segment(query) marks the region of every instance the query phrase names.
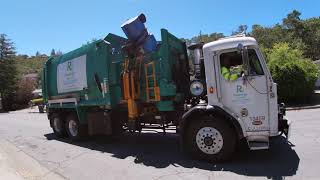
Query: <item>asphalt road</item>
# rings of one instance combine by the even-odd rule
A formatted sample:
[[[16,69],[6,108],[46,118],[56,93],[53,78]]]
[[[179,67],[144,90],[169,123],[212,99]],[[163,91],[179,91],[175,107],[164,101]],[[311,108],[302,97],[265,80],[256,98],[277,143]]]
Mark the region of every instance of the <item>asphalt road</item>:
[[[65,139],[57,139],[53,134],[45,114],[40,114],[33,110],[28,109],[20,111],[0,114],[0,148],[7,148],[7,152],[23,153],[28,157],[37,162],[41,167],[46,169],[38,179],[46,179],[50,176],[56,178],[81,180],[94,179],[183,179],[265,179],[320,179],[320,174],[318,162],[320,162],[320,118],[320,109],[293,111],[288,112],[288,118],[294,122],[292,130],[291,139],[289,143],[283,137],[273,138],[271,145],[271,149],[259,151],[249,151],[244,147],[240,148],[230,162],[214,164],[192,160],[179,152],[178,138],[174,133],[164,136],[160,133],[149,131],[139,135],[132,136],[128,135],[114,142],[100,137],[87,142],[73,143]],[[21,160],[17,164],[23,164],[25,160]]]

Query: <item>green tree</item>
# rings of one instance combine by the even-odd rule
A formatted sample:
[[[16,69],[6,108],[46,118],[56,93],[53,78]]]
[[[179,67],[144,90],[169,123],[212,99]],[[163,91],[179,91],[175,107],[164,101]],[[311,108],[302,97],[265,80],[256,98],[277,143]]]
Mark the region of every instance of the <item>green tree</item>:
[[[52,49],[50,55],[51,56],[56,56],[56,54],[55,49]]]
[[[56,52],[56,56],[60,56],[64,54],[59,50],[57,51]]]
[[[320,53],[319,49],[320,39],[320,18],[316,17],[307,19],[301,19],[300,17],[301,13],[295,10],[290,13],[283,19],[281,24],[277,24],[271,27],[265,27],[258,25],[252,25],[252,32],[249,33],[249,35],[255,37],[261,46],[267,50],[272,48],[274,44],[279,43],[288,43],[291,48],[295,49],[299,49],[303,51],[303,56],[312,59],[310,60],[315,60],[320,59]]]
[[[320,41],[320,17],[316,17],[318,18],[311,18],[304,21],[303,22],[303,30],[301,34],[302,34],[302,41],[305,45],[304,50],[304,55],[307,57],[313,59],[311,60],[316,60],[320,59],[320,53],[319,49]]]
[[[84,44],[81,45],[84,46],[85,46],[90,44],[98,40],[99,39],[93,38],[90,40],[89,40]]]
[[[201,34],[201,31],[199,35],[194,37],[190,39],[181,39],[185,41],[186,41],[187,45],[190,45],[192,43],[199,43],[201,42],[206,43],[218,40],[219,39],[225,37],[223,33],[217,33],[205,34]]]
[[[282,25],[276,24],[275,26],[271,27],[264,27],[260,25],[253,25],[252,27],[252,31],[249,33],[248,34],[253,37],[258,41],[259,45],[263,46],[264,48],[268,48],[268,49],[272,48],[274,44],[284,42],[290,42],[290,38],[286,32],[283,28]]]
[[[311,60],[303,57],[303,51],[296,49],[289,48],[289,44],[285,43],[278,43],[273,46],[268,55],[269,61],[268,65],[274,80],[278,85],[278,94],[280,101],[292,103],[304,103],[308,101],[313,92],[314,88],[315,82],[318,78],[319,72],[318,66],[314,64]]]
[[[246,25],[242,25],[238,26],[238,27],[234,32],[233,30],[232,35],[243,34],[247,34],[247,32],[248,26]]]
[[[291,32],[292,32],[299,37],[302,37],[303,35],[303,22],[300,18],[301,13],[299,11],[295,10],[292,11],[292,12],[288,14],[286,18],[283,19],[283,25],[282,23],[283,28],[289,30]]]
[[[8,39],[6,34],[0,34],[0,60],[2,60],[3,61],[12,59],[12,58],[15,54],[16,53],[15,50],[14,43],[9,39]]]
[[[15,55],[15,49],[14,44],[11,40],[6,37],[8,36],[4,34],[0,34],[0,70],[1,68],[0,75],[0,93],[2,101],[2,105],[5,110],[11,110],[11,102],[10,104],[11,98],[15,95],[13,95],[15,91],[17,76],[16,78],[17,73],[15,63],[13,59]]]
[[[269,65],[271,65],[272,66],[277,65],[281,66],[289,62],[298,61],[298,60],[302,60],[304,59],[302,53],[302,51],[297,49],[292,49],[290,48],[288,43],[276,43],[273,47],[268,55],[269,61]]]
[[[287,15],[287,17],[283,19],[283,27],[287,32],[287,33],[290,37],[290,39],[294,42],[298,42],[298,46],[299,48],[303,50],[304,56],[312,59],[315,60],[320,57],[318,51],[318,47],[317,47],[320,42],[320,29],[319,31],[320,25],[320,19],[318,18],[307,19],[305,20],[300,19],[300,17],[301,13],[295,10],[293,11]],[[292,42],[290,43],[296,45],[297,43],[292,43]]]

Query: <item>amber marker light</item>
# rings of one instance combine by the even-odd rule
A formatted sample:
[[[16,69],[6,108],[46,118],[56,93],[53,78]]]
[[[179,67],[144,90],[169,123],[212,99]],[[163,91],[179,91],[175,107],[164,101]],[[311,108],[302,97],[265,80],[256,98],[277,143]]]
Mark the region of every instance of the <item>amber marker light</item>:
[[[209,89],[209,93],[213,94],[215,90],[213,87],[210,87]]]

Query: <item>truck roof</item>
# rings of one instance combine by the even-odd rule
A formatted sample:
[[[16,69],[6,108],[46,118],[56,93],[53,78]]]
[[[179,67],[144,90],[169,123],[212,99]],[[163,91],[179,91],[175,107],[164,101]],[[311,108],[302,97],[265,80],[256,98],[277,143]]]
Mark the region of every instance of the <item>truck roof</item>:
[[[228,49],[237,47],[239,43],[241,43],[245,46],[248,46],[253,45],[257,46],[257,43],[255,39],[251,37],[237,36],[230,36],[232,37],[223,38],[216,41],[210,42],[211,43],[206,43],[203,47],[204,50],[215,51],[224,49]]]

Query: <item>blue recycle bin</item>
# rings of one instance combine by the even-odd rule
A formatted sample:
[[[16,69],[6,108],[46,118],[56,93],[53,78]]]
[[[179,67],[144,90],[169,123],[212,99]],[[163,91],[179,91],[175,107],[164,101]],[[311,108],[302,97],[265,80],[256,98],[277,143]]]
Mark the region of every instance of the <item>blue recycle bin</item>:
[[[121,25],[121,27],[123,31],[126,35],[129,40],[133,42],[138,40],[141,35],[143,35],[143,33],[146,29],[145,25],[144,24],[146,21],[145,15],[144,14],[140,14],[140,15],[130,19],[126,21],[126,22]]]
[[[140,14],[140,15],[128,20],[120,26],[125,34],[129,40],[137,45],[141,45],[146,53],[156,50],[157,44],[157,42],[154,36],[148,33],[148,32],[144,24],[146,22],[146,18],[144,14]]]

